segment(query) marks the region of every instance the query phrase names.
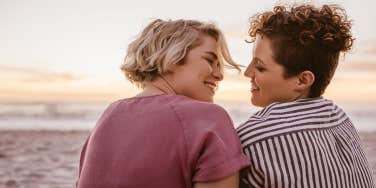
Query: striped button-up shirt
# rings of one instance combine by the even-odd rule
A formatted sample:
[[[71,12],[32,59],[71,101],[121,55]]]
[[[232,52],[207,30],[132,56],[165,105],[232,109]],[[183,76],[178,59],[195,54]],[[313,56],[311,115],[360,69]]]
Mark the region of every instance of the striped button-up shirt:
[[[248,185],[248,187],[300,187],[351,188],[360,187],[364,188],[375,187],[371,172],[358,134],[350,120],[344,112],[330,101],[322,98],[316,98],[314,99],[302,99],[294,102],[278,103],[274,103],[266,107],[249,118],[245,123],[238,127],[237,131],[242,143],[244,152],[249,158],[251,162],[251,166],[247,174],[242,177],[242,182]]]

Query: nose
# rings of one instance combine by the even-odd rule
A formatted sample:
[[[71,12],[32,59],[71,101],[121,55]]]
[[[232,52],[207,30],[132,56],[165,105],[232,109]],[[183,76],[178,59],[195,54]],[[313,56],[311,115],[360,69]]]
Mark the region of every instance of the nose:
[[[254,69],[252,65],[254,64],[252,63],[250,63],[247,67],[244,73],[245,78],[246,77],[253,78],[254,76]]]
[[[223,77],[223,72],[220,67],[219,65],[214,67],[213,66],[212,74],[215,78],[216,80],[221,81],[223,80],[224,76]]]

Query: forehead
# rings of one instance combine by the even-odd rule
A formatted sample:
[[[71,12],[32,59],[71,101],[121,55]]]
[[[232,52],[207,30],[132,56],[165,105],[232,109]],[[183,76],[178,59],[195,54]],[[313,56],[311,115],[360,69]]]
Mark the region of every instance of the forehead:
[[[196,47],[199,47],[209,49],[216,50],[217,42],[215,38],[209,35],[201,34],[200,35],[197,40],[196,43]]]
[[[272,48],[272,44],[270,39],[262,35],[257,35],[256,38],[253,49],[253,54],[254,58],[257,58],[261,60],[266,63],[271,62],[275,62],[274,60],[274,56]]]
[[[217,55],[218,54],[217,49],[217,44],[216,40],[212,37],[208,36],[201,36],[203,37],[199,37],[195,43],[191,46],[190,53],[192,53],[196,55],[200,55],[200,56],[204,54],[209,54],[205,52],[211,52]]]
[[[189,51],[193,54],[191,55],[195,55],[199,57],[204,56],[208,56],[213,58],[213,60],[217,60],[220,65],[221,68],[220,68],[222,71],[224,62],[223,59],[221,49],[223,48],[222,44],[218,43],[216,39],[212,36],[204,34],[203,34],[197,39],[198,43]]]

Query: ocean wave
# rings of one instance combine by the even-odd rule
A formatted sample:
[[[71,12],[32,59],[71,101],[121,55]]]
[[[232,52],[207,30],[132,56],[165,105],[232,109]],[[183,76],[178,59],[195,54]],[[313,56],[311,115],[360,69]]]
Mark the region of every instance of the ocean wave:
[[[0,129],[60,129],[64,130],[85,129],[91,129],[95,124],[97,120],[106,108],[108,104],[71,104],[50,103],[46,104],[0,104]],[[376,123],[376,107],[371,105],[344,105],[344,110],[352,120],[357,128],[361,131],[369,131],[376,130],[375,121]],[[247,104],[231,103],[220,103],[220,105],[226,109],[234,122],[235,128],[248,119],[248,117],[260,109]]]

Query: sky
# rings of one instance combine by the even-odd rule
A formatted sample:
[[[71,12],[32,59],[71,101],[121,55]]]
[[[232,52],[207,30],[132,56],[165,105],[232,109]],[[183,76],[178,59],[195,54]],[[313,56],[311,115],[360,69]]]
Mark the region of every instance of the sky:
[[[344,7],[347,11],[349,18],[353,20],[353,31],[356,41],[354,48],[349,54],[342,56],[340,65],[333,81],[325,94],[330,98],[352,102],[376,102],[376,62],[376,24],[372,24],[376,18],[375,1],[271,1],[242,0],[220,1],[212,1],[192,0],[188,1],[166,0],[153,1],[139,0],[135,1],[117,0],[97,1],[92,0],[0,0],[0,103],[23,102],[79,101],[88,102],[108,101],[131,96],[140,91],[126,80],[119,69],[125,55],[127,46],[151,20],[158,18],[167,19],[196,19],[216,23],[224,32],[233,58],[240,64],[247,65],[251,58],[252,45],[245,43],[249,17],[258,12],[271,9],[274,5],[286,3],[297,3],[308,2],[318,5],[326,3],[338,4]],[[240,74],[228,73],[220,87],[215,99],[242,102],[249,102],[250,90],[250,82]],[[234,94],[239,97],[234,98]]]

